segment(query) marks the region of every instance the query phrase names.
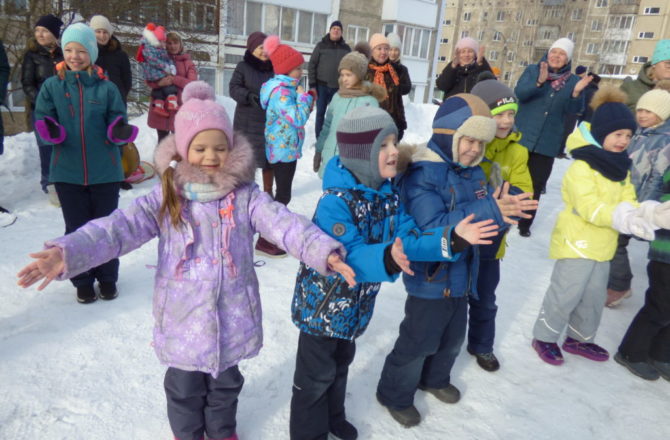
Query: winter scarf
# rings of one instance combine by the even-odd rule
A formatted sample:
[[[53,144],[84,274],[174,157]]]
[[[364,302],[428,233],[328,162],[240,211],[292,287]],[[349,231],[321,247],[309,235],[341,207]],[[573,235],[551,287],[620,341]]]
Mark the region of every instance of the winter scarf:
[[[608,151],[593,145],[577,148],[571,152],[572,157],[577,160],[583,160],[593,169],[601,174],[608,179],[617,182],[621,182],[625,179],[632,164],[632,160],[628,156],[626,152],[617,153]]]
[[[184,183],[179,194],[186,199],[204,203],[219,199],[225,196],[226,192],[221,188],[219,186],[212,183]]]
[[[400,82],[399,78],[395,70],[390,62],[380,65],[369,63],[368,67],[375,71],[374,79],[374,83],[386,88],[386,84],[384,78],[384,73],[388,72],[390,75],[395,85],[398,86]]]
[[[386,90],[381,86],[375,83],[371,83],[368,81],[362,81],[358,87],[352,88],[343,88],[341,87],[338,91],[341,97],[346,98],[352,98],[364,96],[372,96],[380,102],[386,99],[387,95]]]
[[[565,85],[568,79],[570,78],[571,73],[569,70],[563,73],[559,72],[553,73],[549,71],[548,78],[551,82],[551,87],[556,91],[561,90]]]

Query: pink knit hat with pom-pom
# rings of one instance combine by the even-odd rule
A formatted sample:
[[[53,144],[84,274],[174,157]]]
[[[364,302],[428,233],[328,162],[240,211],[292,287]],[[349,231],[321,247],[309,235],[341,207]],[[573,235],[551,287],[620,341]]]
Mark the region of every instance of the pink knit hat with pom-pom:
[[[265,39],[263,46],[264,49],[269,56],[272,63],[275,74],[279,74],[286,75],[296,68],[301,66],[304,62],[304,58],[302,54],[288,45],[282,44],[278,36],[272,35]]]
[[[184,88],[182,95],[183,103],[175,116],[174,125],[177,151],[184,160],[187,156],[188,149],[192,140],[199,132],[210,129],[217,129],[223,131],[227,138],[229,147],[232,148],[233,136],[232,124],[224,107],[216,103],[214,89],[204,81],[193,81]]]

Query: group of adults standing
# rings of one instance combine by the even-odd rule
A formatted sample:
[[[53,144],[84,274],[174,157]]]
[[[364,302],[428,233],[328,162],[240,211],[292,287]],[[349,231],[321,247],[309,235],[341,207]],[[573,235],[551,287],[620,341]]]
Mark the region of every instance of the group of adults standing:
[[[27,105],[34,114],[36,100],[42,85],[48,78],[56,74],[56,65],[63,61],[63,53],[59,43],[60,33],[64,23],[56,16],[49,14],[40,17],[35,24],[33,36],[29,39],[26,51],[23,56],[21,75],[21,81]],[[90,20],[89,25],[95,32],[98,49],[98,58],[93,62],[103,69],[108,79],[117,86],[125,105],[133,84],[130,60],[121,43],[114,35],[114,28],[109,20],[101,15],[95,15]],[[176,33],[172,32],[168,34],[167,49],[177,68],[177,75],[171,75],[156,83],[146,83],[151,88],[161,87],[169,83],[178,87],[180,97],[182,89],[190,82],[197,79],[197,72],[189,54],[185,53],[182,38]],[[47,144],[36,134],[40,160],[40,182],[42,190],[48,194],[53,204],[59,204],[55,192],[50,186],[49,171],[52,154],[52,145]],[[156,118],[150,113],[148,119],[149,127],[156,129],[159,140],[174,130],[174,118]],[[31,124],[35,123],[31,115]]]

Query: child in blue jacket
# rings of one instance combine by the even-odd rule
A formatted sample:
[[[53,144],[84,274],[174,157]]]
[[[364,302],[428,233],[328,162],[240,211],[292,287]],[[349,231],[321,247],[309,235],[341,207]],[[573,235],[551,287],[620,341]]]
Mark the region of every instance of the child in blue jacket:
[[[62,35],[61,43],[64,51],[64,62],[57,65],[57,75],[48,78],[43,84],[37,99],[35,111],[35,128],[39,136],[46,142],[54,145],[51,158],[50,181],[54,183],[62,209],[67,233],[72,232],[93,219],[107,216],[118,207],[120,184],[124,177],[119,146],[134,140],[137,135],[137,128],[126,123],[126,107],[116,85],[108,80],[100,67],[93,65],[99,52],[93,29],[82,23],[76,23],[68,27]],[[96,279],[99,283],[101,299],[110,300],[117,296],[116,284],[119,264],[118,258],[76,276],[71,279],[77,291],[77,300],[81,303],[90,303],[97,299],[94,284]]]
[[[353,109],[341,121],[336,132],[340,156],[329,161],[324,177],[324,193],[319,202],[313,220],[324,231],[341,242],[347,250],[347,262],[356,272],[357,285],[348,287],[342,278],[321,276],[310,266],[301,265],[298,273],[292,307],[293,321],[300,331],[291,405],[290,430],[292,440],[326,438],[330,432],[342,439],[350,440],[358,437],[355,427],[346,420],[344,406],[348,368],[355,354],[355,339],[364,332],[371,318],[376,297],[382,281],[394,281],[402,270],[411,273],[408,260],[427,261],[453,261],[472,244],[491,243],[482,239],[496,234],[490,220],[470,224],[473,216],[464,216],[455,228],[445,224],[421,233],[412,218],[407,214],[389,179],[395,176],[398,153],[396,146],[397,129],[390,115],[382,109],[366,106]]]
[[[444,402],[454,403],[460,399],[460,392],[450,381],[450,372],[464,340],[467,318],[468,295],[477,296],[479,250],[477,245],[465,249],[458,260],[448,264],[427,258],[420,262],[412,262],[412,273],[403,274],[403,280],[409,295],[405,305],[405,317],[400,326],[399,336],[391,353],[387,356],[377,390],[377,399],[401,425],[410,427],[420,423],[421,416],[413,404],[414,394],[418,388],[431,393]],[[476,220],[491,219],[500,227],[505,226],[506,216],[513,215],[518,216],[527,204],[534,205],[527,194],[512,196],[491,189],[479,164],[483,158],[485,145],[492,140],[496,132],[496,124],[492,118],[489,108],[480,98],[469,94],[457,94],[445,100],[437,112],[433,124],[433,134],[426,148],[417,150],[408,169],[399,182],[401,199],[422,230],[455,224],[473,212]]]
[[[273,171],[276,185],[275,200],[286,205],[290,202],[292,185],[298,159],[302,156],[302,146],[305,135],[304,127],[309,117],[314,99],[310,93],[306,93],[299,84],[302,73],[301,65],[305,62],[302,54],[289,46],[281,43],[277,36],[273,35],[266,38],[263,44],[264,49],[268,54],[272,63],[275,76],[262,85],[260,93],[261,107],[266,110],[265,138],[267,159]],[[260,237],[256,245],[256,251],[271,257],[281,257],[287,255],[274,244]]]

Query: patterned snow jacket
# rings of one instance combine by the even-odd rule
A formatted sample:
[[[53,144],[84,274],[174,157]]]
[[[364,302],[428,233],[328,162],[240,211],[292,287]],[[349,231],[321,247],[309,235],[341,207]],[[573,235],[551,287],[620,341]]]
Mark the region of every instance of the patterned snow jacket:
[[[313,98],[309,93],[297,94],[298,80],[285,75],[276,75],[262,85],[260,98],[262,107],[266,110],[265,134],[266,156],[270,163],[285,162],[294,162],[302,156],[302,146],[305,136],[305,126],[310,114]]]
[[[153,46],[143,37],[141,40],[141,48],[143,60],[140,63],[143,69],[144,77],[146,81],[157,81],[168,75],[176,75],[176,67],[165,48]]]
[[[324,193],[319,201],[313,220],[320,228],[344,245],[348,255],[346,261],[355,271],[357,284],[351,289],[340,276],[322,276],[306,264],[301,264],[298,272],[292,305],[292,320],[300,330],[313,335],[353,340],[364,332],[372,316],[375,300],[382,281],[393,281],[399,277],[397,273],[389,274],[384,267],[384,251],[397,236],[402,239],[405,253],[410,260],[431,261],[453,261],[459,257],[451,252],[451,227],[430,229],[422,233],[412,218],[405,211],[389,180],[376,191],[359,183],[351,173],[341,164],[339,157],[335,157],[328,164],[323,183]]]
[[[635,187],[638,201],[654,200],[658,201],[663,194],[663,176],[670,167],[670,119],[657,126],[644,129],[639,129],[633,138],[627,151],[629,156],[633,162],[631,170],[631,182]]]

